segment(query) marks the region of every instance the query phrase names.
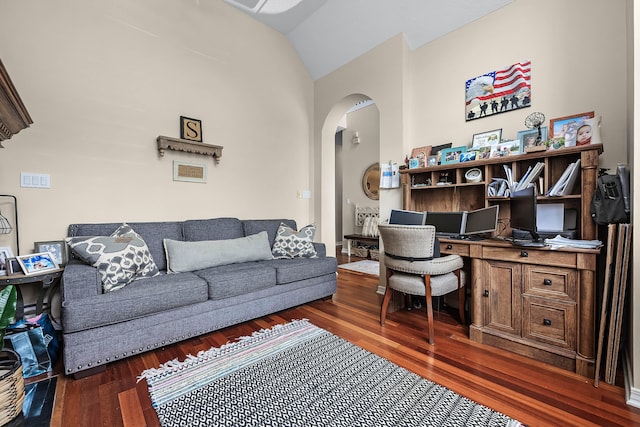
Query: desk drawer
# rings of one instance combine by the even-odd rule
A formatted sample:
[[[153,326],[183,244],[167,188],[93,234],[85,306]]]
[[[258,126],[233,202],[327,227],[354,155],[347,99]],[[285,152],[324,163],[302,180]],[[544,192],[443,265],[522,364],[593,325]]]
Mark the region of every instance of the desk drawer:
[[[449,255],[454,254],[462,256],[469,256],[470,252],[469,245],[465,244],[449,242],[440,242],[440,250],[441,254],[445,254]]]
[[[571,269],[539,265],[525,265],[523,268],[523,293],[527,295],[537,296],[551,298],[561,300],[566,300],[575,302],[576,298],[577,276],[577,272]]]
[[[513,261],[526,264],[539,264],[562,267],[566,267],[577,268],[577,256],[575,253],[546,250],[542,250],[531,248],[522,248],[482,247],[483,259],[490,259],[506,261]]]
[[[554,346],[575,350],[576,346],[576,303],[553,301],[532,297],[523,297],[523,338],[550,344]]]

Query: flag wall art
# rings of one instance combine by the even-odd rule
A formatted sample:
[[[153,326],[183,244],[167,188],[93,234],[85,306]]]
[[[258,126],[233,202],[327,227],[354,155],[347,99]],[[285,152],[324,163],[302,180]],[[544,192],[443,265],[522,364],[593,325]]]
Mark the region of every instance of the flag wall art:
[[[493,71],[484,74],[466,81],[465,90],[466,105],[465,110],[466,121],[472,120],[531,106],[531,87],[530,83],[531,73],[531,62],[527,60]]]

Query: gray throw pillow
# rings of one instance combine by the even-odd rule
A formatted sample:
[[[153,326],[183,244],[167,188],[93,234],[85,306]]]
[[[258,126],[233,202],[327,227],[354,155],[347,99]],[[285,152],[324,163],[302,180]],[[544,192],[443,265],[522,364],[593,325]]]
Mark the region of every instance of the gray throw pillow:
[[[193,271],[216,266],[230,264],[271,259],[271,249],[269,244],[267,231],[241,238],[220,240],[196,241],[180,241],[168,239],[163,239],[167,260],[167,272],[173,273]]]
[[[109,292],[123,288],[134,280],[158,275],[159,271],[147,246],[142,237],[138,234],[127,224],[123,224],[109,236],[73,237],[65,239],[73,254],[87,263],[97,268],[102,280],[104,292]]]
[[[308,258],[314,258],[318,256],[313,245],[313,241],[315,234],[315,225],[309,225],[298,231],[294,230],[283,223],[282,222],[278,229],[272,250],[273,259],[287,259],[299,257]]]

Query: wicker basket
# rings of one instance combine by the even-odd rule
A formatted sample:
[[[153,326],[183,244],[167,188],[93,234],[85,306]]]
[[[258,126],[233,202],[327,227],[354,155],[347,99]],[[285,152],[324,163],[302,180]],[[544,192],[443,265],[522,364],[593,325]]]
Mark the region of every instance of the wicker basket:
[[[368,247],[364,246],[359,246],[351,248],[352,251],[355,256],[363,258],[367,258],[368,256]]]
[[[24,381],[22,375],[22,367],[19,355],[10,349],[5,349],[0,351],[0,425],[4,425],[17,417],[22,412],[22,408],[25,395]]]
[[[370,248],[369,251],[370,256],[372,260],[379,260],[379,253],[380,255],[379,249]]]

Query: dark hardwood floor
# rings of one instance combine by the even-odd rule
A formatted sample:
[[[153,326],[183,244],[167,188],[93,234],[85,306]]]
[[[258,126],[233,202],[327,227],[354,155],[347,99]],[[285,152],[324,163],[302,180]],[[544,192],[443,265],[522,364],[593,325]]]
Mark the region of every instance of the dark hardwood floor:
[[[640,410],[626,405],[624,389],[601,382],[598,388],[593,387],[593,380],[511,353],[470,341],[466,327],[444,311],[436,314],[435,345],[429,345],[426,339],[426,317],[420,310],[391,312],[383,328],[379,323],[380,296],[376,292],[378,277],[339,270],[338,289],[332,300],[318,301],[208,334],[161,349],[110,364],[104,372],[78,381],[62,375],[60,366],[53,372],[59,376],[52,426],[159,426],[158,420],[150,402],[145,381],[137,382],[137,376],[144,370],[175,358],[181,359],[202,349],[218,346],[259,329],[305,317],[316,325],[475,401],[511,416],[529,426],[623,426],[640,425]],[[339,263],[349,262],[345,256],[339,254]]]

